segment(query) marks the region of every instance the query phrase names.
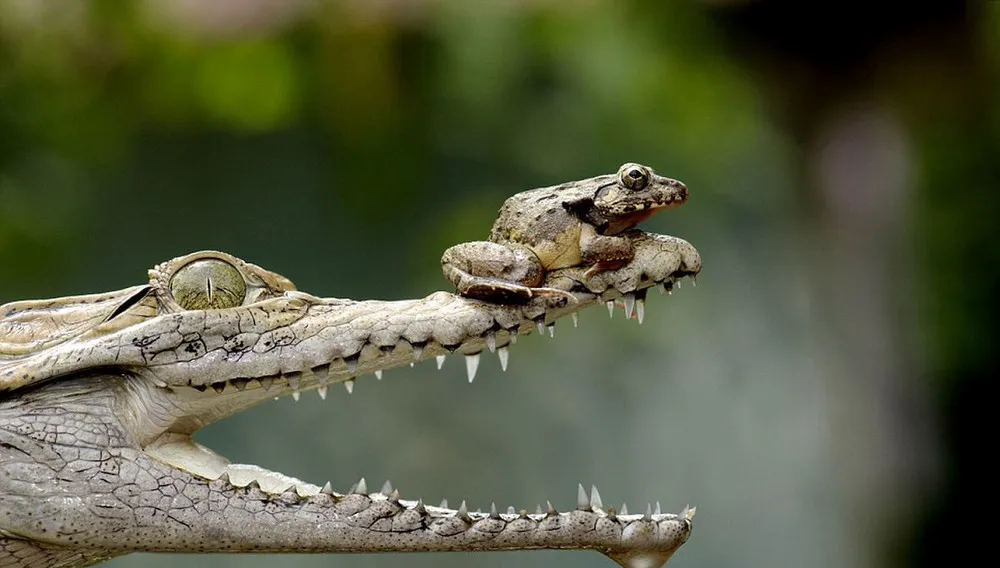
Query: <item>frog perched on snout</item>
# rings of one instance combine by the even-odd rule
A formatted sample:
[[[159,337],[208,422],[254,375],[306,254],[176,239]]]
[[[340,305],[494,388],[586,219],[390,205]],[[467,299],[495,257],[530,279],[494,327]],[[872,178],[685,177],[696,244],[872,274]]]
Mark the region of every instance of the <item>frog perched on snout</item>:
[[[523,303],[537,295],[569,295],[564,291],[540,286],[547,271],[569,267],[588,266],[585,277],[623,266],[634,257],[630,240],[620,235],[658,211],[682,205],[688,197],[688,188],[679,181],[657,175],[650,167],[626,162],[616,173],[518,193],[505,201],[494,224],[488,241],[462,243],[446,250],[442,258],[443,272],[461,295],[498,303]]]

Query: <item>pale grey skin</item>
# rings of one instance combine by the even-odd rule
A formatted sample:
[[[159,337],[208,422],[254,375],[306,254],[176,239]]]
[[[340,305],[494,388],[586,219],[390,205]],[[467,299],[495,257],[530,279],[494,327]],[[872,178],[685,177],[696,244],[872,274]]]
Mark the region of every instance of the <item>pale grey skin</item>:
[[[498,305],[438,292],[417,301],[358,301],[316,297],[297,291],[288,279],[223,253],[206,251],[171,260],[150,271],[150,283],[109,293],[0,305],[0,567],[79,567],[131,552],[309,552],[478,551],[548,548],[583,548],[601,551],[625,566],[657,566],[666,560],[689,536],[693,509],[674,514],[625,515],[604,507],[595,493],[567,512],[479,513],[399,499],[391,487],[373,493],[362,483],[343,494],[259,468],[235,464],[191,440],[191,434],[207,424],[274,397],[315,389],[325,396],[328,383],[352,385],[356,376],[452,353],[465,354],[471,377],[481,350],[495,350],[503,362],[515,337],[600,301],[641,300],[648,288],[700,272],[698,251],[683,240],[633,231],[627,237],[637,253],[631,263],[584,280],[582,268],[550,272],[544,285],[571,292],[578,301],[556,305],[543,297],[519,306]]]
[[[499,211],[488,241],[462,243],[447,249],[442,258],[442,270],[461,295],[495,302],[522,303],[539,294],[562,296],[565,292],[540,286],[547,271],[582,265],[589,267],[587,276],[621,266],[631,260],[634,254],[630,241],[620,235],[656,212],[682,205],[688,199],[688,189],[682,182],[658,175],[649,167],[634,163],[624,163],[616,173],[518,193],[506,200]]]

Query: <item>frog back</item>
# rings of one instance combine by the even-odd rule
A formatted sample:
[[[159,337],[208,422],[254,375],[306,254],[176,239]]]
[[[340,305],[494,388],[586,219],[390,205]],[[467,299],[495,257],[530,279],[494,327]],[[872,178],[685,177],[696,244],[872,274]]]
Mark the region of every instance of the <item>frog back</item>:
[[[580,244],[581,220],[562,205],[572,197],[572,184],[563,185],[536,189],[517,194],[507,199],[501,207],[490,236],[491,242],[520,244],[531,250],[538,258],[545,270],[577,265],[580,261]]]

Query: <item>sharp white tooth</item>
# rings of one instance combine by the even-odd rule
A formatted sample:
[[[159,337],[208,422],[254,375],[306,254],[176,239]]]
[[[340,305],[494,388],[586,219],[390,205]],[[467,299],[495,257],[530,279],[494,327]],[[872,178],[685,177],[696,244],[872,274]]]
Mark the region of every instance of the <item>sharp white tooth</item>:
[[[630,293],[629,294],[625,294],[623,298],[625,315],[626,319],[631,319],[634,311],[635,303],[635,296]]]
[[[480,359],[480,353],[466,355],[466,364],[468,379],[471,384],[475,377],[478,367]]]
[[[413,361],[417,361],[421,359],[423,353],[424,347],[423,345],[416,344],[412,346],[413,348]]]
[[[414,362],[411,361],[409,364],[409,365],[412,369],[414,366]]]
[[[571,315],[572,320],[574,327],[578,327],[579,321],[579,316],[577,312],[573,312]]]
[[[300,400],[300,396],[301,396],[299,391],[293,391],[292,395],[291,395],[294,401],[297,402]]]
[[[675,285],[679,290],[681,287],[682,282],[681,280],[677,280],[675,284]]]
[[[383,373],[382,370],[377,370],[373,372],[377,380],[382,380]]]
[[[447,509],[448,507],[448,503],[447,499],[442,499],[441,503],[439,504],[439,508]]]
[[[514,507],[512,506],[508,506],[507,510],[507,514],[512,515],[517,513]]]
[[[697,279],[694,277],[692,277],[690,281],[692,286],[692,287],[696,287],[697,283]]]
[[[365,478],[362,477],[356,485],[352,493],[363,494],[367,494],[368,491]]]
[[[603,509],[603,505],[602,500],[596,485],[592,485],[591,493],[590,498],[590,504],[593,509]]]
[[[516,328],[511,331],[508,332],[509,336],[509,340],[510,344],[516,344],[518,337],[518,328],[517,330]]]
[[[657,501],[655,505],[655,508],[653,514],[656,515],[661,515],[661,506],[659,501]]]
[[[643,323],[645,310],[645,301],[641,299],[637,299],[636,304],[636,312],[638,323],[641,324]]]
[[[503,346],[498,349],[497,355],[500,361],[501,367],[503,371],[506,371],[508,363],[509,357],[509,351],[508,346]]]
[[[537,327],[539,334],[544,334],[545,332],[545,325],[544,320],[538,320],[537,323]]]
[[[325,385],[317,388],[317,392],[319,396],[322,400],[325,400],[327,396],[328,391],[328,387]]]
[[[647,504],[647,508],[643,518],[644,521],[650,521],[652,516],[652,511],[651,506],[648,502]]]
[[[349,394],[352,394],[354,389],[354,379],[349,379],[343,383],[345,388]]]
[[[613,318],[614,311],[615,305],[613,300],[609,300],[605,302],[608,310],[609,316],[609,317]]]
[[[383,485],[380,491],[382,494],[387,496],[391,494],[393,490],[392,483],[388,480],[386,480],[386,481]]]
[[[486,344],[491,353],[495,352],[497,346],[496,341],[495,333],[491,330],[487,332],[485,339]]]
[[[494,501],[492,504],[491,502],[491,508],[489,516],[493,519],[499,519],[500,517],[496,506]]]
[[[619,512],[620,515],[628,515],[628,511],[626,503],[623,502],[622,506]]]
[[[286,375],[286,379],[289,385],[293,390],[297,390],[300,385],[300,381],[301,373],[296,372],[294,373],[290,373]]]
[[[554,336],[555,324],[553,323],[547,326],[549,333],[550,337],[554,339]]]
[[[657,287],[661,295],[662,295],[666,292],[667,288],[666,287],[666,283],[662,283]]]
[[[578,498],[577,509],[583,511],[590,511],[590,502],[586,491],[581,482],[578,486]]]
[[[446,359],[446,355],[439,355],[435,357],[437,366],[437,368],[439,371],[442,367]]]
[[[331,495],[333,494],[332,487],[330,481],[327,481],[325,485],[322,488],[320,492],[324,494]]]
[[[264,391],[268,391],[271,387],[274,381],[273,377],[262,377],[258,379],[261,386]]]

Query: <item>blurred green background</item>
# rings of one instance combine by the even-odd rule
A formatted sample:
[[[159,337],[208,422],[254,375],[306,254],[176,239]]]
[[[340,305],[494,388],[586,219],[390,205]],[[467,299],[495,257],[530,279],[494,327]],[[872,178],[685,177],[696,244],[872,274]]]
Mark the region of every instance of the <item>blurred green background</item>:
[[[217,247],[290,277],[301,289],[323,296],[396,299],[447,289],[437,259],[450,244],[486,237],[501,200],[516,191],[615,171],[625,160],[645,163],[690,185],[690,203],[649,220],[646,229],[681,236],[700,248],[705,267],[697,288],[651,299],[643,326],[595,309],[583,314],[579,330],[563,323],[553,339],[532,336],[516,345],[508,373],[486,360],[471,387],[458,360],[388,371],[384,381],[360,380],[352,397],[339,390],[324,403],[312,394],[267,404],[204,430],[198,439],[231,458],[344,489],[363,475],[374,485],[390,478],[406,497],[531,508],[549,498],[560,508],[573,505],[577,481],[600,486],[605,502],[641,510],[650,499],[675,512],[690,502],[700,508],[693,536],[674,558],[672,566],[932,566],[990,540],[980,503],[988,469],[979,466],[990,408],[984,387],[995,369],[1000,161],[1000,10],[997,3],[907,3],[905,9],[756,1],[360,0],[179,0],[113,1],[0,0],[0,302],[112,290],[143,282],[147,267],[189,251]],[[610,566],[595,553],[531,552],[480,555],[126,556],[107,566],[371,567],[376,566]]]

